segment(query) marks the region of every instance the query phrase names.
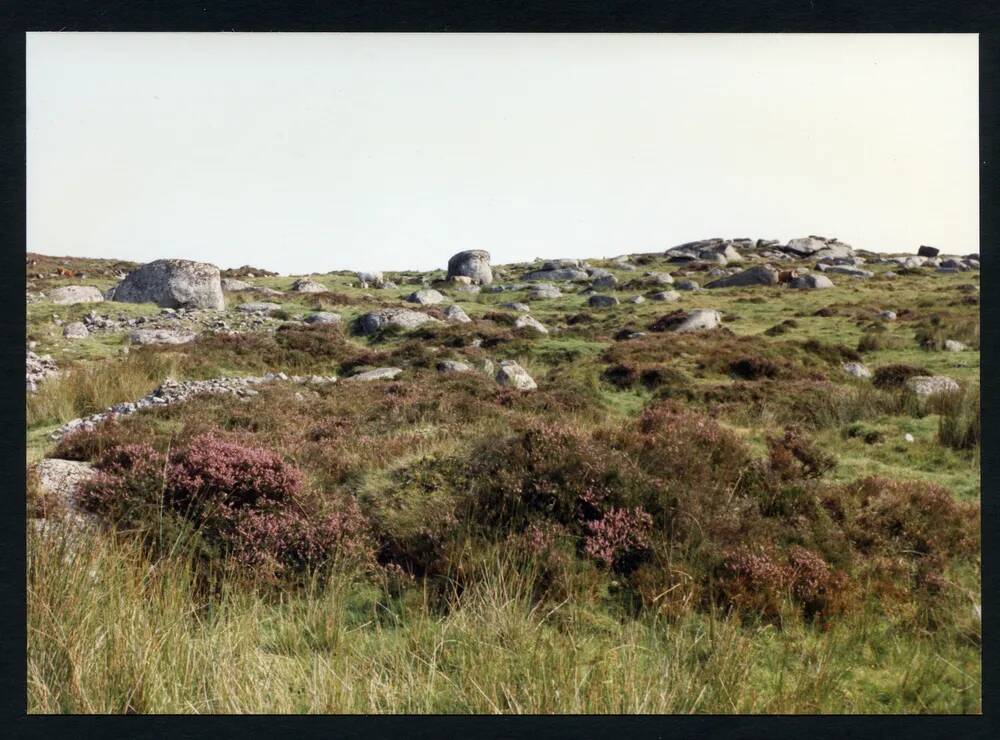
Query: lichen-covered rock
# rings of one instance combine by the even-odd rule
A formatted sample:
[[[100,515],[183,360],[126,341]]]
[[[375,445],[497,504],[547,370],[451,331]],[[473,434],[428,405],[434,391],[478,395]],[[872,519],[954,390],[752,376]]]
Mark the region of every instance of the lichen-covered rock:
[[[548,329],[536,319],[528,315],[521,315],[515,322],[515,328],[529,328],[541,334],[549,334]]]
[[[447,277],[464,276],[470,278],[475,285],[487,285],[493,282],[493,276],[490,264],[490,255],[488,251],[482,250],[468,250],[453,255],[448,262]]]
[[[367,382],[379,380],[390,380],[395,378],[402,373],[402,369],[395,367],[383,367],[359,373],[343,379],[343,382]]]
[[[63,336],[68,339],[83,339],[89,337],[89,331],[84,323],[79,321],[75,322],[72,322],[66,325],[63,330]]]
[[[412,329],[427,323],[439,323],[437,319],[420,312],[407,309],[386,308],[370,312],[363,315],[357,320],[356,331],[361,334],[366,335],[374,334],[386,328]]]
[[[312,313],[306,316],[304,320],[306,324],[328,324],[339,323],[342,319],[341,315],[333,312],[320,311]]]
[[[452,360],[442,360],[437,363],[436,368],[438,372],[443,374],[452,373],[460,373],[469,372],[473,370],[472,366],[464,362]]]
[[[788,281],[789,288],[806,290],[817,289],[826,289],[835,287],[833,283],[827,276],[820,274],[811,273],[795,277]]]
[[[238,292],[252,289],[254,287],[251,284],[244,281],[233,278],[221,278],[221,286],[224,292]]]
[[[113,300],[119,302],[142,303],[154,303],[162,307],[177,308],[196,308],[223,310],[225,306],[219,269],[209,264],[177,259],[163,259],[146,264],[126,276],[115,288]]]
[[[243,313],[258,314],[266,314],[281,309],[281,305],[273,302],[248,302],[237,306],[235,310]]]
[[[844,362],[841,368],[848,374],[858,378],[871,378],[873,373],[863,364],[859,362]]]
[[[457,304],[452,304],[445,309],[445,314],[446,320],[450,323],[470,323],[472,320],[467,314],[462,307]]]
[[[103,302],[105,299],[104,295],[98,288],[91,286],[71,285],[56,288],[49,291],[47,296],[47,300],[52,303],[60,305],[71,305],[83,303],[92,303]]]
[[[436,305],[444,302],[445,298],[439,291],[432,289],[422,289],[410,294],[406,299],[407,302],[415,303],[421,305]]]
[[[592,295],[588,300],[588,305],[593,308],[607,308],[619,305],[619,300],[616,296],[599,295]]]
[[[906,387],[918,396],[925,398],[934,395],[945,393],[950,393],[959,391],[960,387],[954,379],[946,376],[915,376],[907,379],[905,383]]]
[[[327,292],[327,287],[320,283],[309,278],[300,278],[292,284],[291,289],[293,292],[302,293],[314,293]]]
[[[582,269],[569,267],[571,268],[567,268],[551,269],[547,270],[543,269],[530,272],[524,275],[522,279],[529,282],[542,281],[568,282],[575,281],[584,281],[589,279],[588,273]]]
[[[658,291],[647,294],[647,298],[654,301],[669,302],[677,302],[681,297],[678,291],[668,290],[666,291]]]
[[[534,300],[539,300],[554,299],[562,296],[561,290],[554,285],[542,283],[534,286],[528,294],[528,298]]]
[[[762,285],[766,286],[777,285],[779,281],[779,272],[767,265],[757,265],[734,275],[721,278],[707,283],[705,287],[709,289]]]
[[[511,360],[501,360],[497,369],[495,377],[496,382],[502,386],[515,388],[519,390],[532,390],[537,388],[537,384],[527,371],[516,362]]]
[[[130,343],[136,345],[159,344],[185,344],[192,341],[197,337],[194,333],[181,330],[159,329],[136,329],[128,333],[128,339]]]

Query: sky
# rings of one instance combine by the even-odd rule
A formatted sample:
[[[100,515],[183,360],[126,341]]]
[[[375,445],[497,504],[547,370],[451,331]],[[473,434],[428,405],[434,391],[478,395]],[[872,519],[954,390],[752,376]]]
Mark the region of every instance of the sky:
[[[596,258],[659,250],[707,237],[788,239],[817,233],[878,252],[914,251],[923,243],[961,254],[978,251],[978,37],[974,34],[893,35],[567,34],[222,34],[28,33],[27,38],[27,249],[45,254],[117,258],[143,262],[168,256],[206,261],[224,268],[247,264],[288,274],[337,270],[444,268],[450,255],[465,249],[488,249],[495,264],[558,257]]]

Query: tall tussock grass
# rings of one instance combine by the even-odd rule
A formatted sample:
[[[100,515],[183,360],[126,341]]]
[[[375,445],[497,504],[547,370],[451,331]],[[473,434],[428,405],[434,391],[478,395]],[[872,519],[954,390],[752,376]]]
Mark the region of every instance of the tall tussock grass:
[[[27,402],[27,423],[29,427],[64,422],[101,411],[116,403],[136,400],[150,391],[176,371],[176,356],[164,353],[136,352],[111,366],[108,362],[97,362],[72,367],[67,371],[42,383],[37,393],[30,395]]]
[[[31,529],[28,540],[28,711],[32,713],[350,713],[373,712],[495,713],[880,712],[979,712],[978,625],[971,611],[937,634],[918,639],[891,619],[865,611],[822,630],[801,621],[788,621],[779,635],[773,625],[749,626],[723,613],[688,614],[676,619],[618,617],[570,603],[544,603],[532,599],[530,564],[496,553],[487,575],[453,596],[452,607],[442,613],[416,588],[397,598],[342,571],[314,578],[298,589],[278,591],[245,583],[225,583],[207,595],[196,587],[192,562],[182,554],[151,562],[134,543],[92,529],[65,541]],[[880,686],[879,692],[857,692],[859,680]]]
[[[937,408],[940,414],[938,433],[938,437],[941,444],[957,450],[978,449],[980,442],[980,389],[978,385],[972,385],[956,393],[944,395],[937,400]]]

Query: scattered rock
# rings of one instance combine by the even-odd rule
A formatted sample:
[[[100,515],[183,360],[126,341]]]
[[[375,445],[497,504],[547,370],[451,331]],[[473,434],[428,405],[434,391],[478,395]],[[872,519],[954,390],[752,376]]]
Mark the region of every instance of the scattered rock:
[[[327,287],[320,283],[309,278],[300,278],[293,283],[291,287],[291,291],[299,293],[316,293],[327,292]]]
[[[266,314],[281,309],[281,305],[276,303],[268,302],[248,302],[237,306],[235,310],[243,313],[258,314]]]
[[[446,308],[444,312],[446,318],[449,323],[470,323],[472,320],[462,308],[457,304],[452,304]]]
[[[194,333],[177,330],[163,329],[137,329],[128,333],[128,341],[132,344],[136,345],[159,344],[185,344],[192,341],[197,337]]]
[[[501,360],[495,376],[496,382],[502,386],[515,388],[519,390],[532,390],[537,388],[537,385],[533,378],[516,362],[511,360]]]
[[[98,288],[90,286],[73,285],[55,288],[49,291],[47,298],[49,302],[59,305],[71,305],[83,303],[97,303],[105,301],[104,295]]]
[[[883,310],[879,312],[878,317],[880,320],[889,322],[896,320],[897,316],[895,312],[890,310]]]
[[[588,305],[593,308],[608,308],[614,306],[619,305],[619,300],[616,296],[600,295],[592,295],[588,300]]]
[[[304,320],[306,324],[326,324],[339,323],[342,319],[341,315],[337,313],[321,311],[319,312],[315,312],[307,315]]]
[[[841,366],[845,372],[857,378],[871,378],[873,373],[863,364],[859,362],[846,362]]]
[[[66,325],[63,330],[63,336],[68,339],[86,339],[89,335],[89,331],[84,323],[77,321]]]
[[[674,285],[677,290],[686,291],[699,291],[703,289],[698,282],[687,279],[678,279],[680,280],[675,280]]]
[[[589,279],[588,273],[581,269],[575,268],[561,268],[557,269],[546,269],[530,272],[524,275],[522,279],[528,281],[554,281],[558,282],[575,281],[585,281]]]
[[[825,289],[834,287],[833,283],[826,275],[810,273],[793,278],[788,283],[789,287],[795,289]]]
[[[438,372],[443,374],[450,373],[460,373],[469,372],[473,370],[472,366],[460,361],[448,360],[442,360],[437,363],[436,368]]]
[[[414,303],[421,305],[436,305],[444,302],[445,298],[439,291],[432,289],[422,289],[410,294],[406,299],[407,302]]]
[[[29,394],[37,391],[39,383],[48,378],[58,375],[59,373],[58,367],[53,359],[48,355],[39,355],[29,350],[26,355],[26,389]]]
[[[402,373],[402,369],[395,367],[381,367],[344,378],[343,382],[366,382],[380,380],[390,380],[395,378]]]
[[[528,298],[534,300],[541,300],[558,298],[562,295],[561,290],[554,285],[542,283],[533,287],[529,293]]]
[[[778,271],[766,265],[758,265],[731,276],[718,279],[708,283],[705,287],[709,289],[758,285],[778,285]]]
[[[253,289],[253,286],[249,283],[233,278],[221,278],[221,289],[226,292],[239,292]]]
[[[509,302],[501,305],[501,307],[520,312],[530,312],[530,307],[526,304],[519,302]]]
[[[939,256],[940,250],[934,247],[925,245],[922,245],[918,248],[917,255],[921,257],[927,257],[931,258]]]
[[[958,383],[952,378],[945,376],[914,376],[907,379],[905,383],[906,387],[920,397],[925,398],[936,394],[956,392],[960,390]]]
[[[76,495],[81,484],[94,478],[98,474],[91,463],[57,459],[44,459],[34,465],[33,469],[37,476],[39,492],[46,499],[54,503],[64,513],[83,515],[76,502]]]
[[[548,329],[537,320],[529,315],[521,315],[515,322],[515,328],[530,328],[542,334],[549,334]]]
[[[357,320],[356,329],[361,334],[370,335],[388,327],[398,328],[406,330],[415,328],[426,323],[440,323],[437,319],[420,312],[399,308],[387,308],[370,312],[362,316]]]
[[[656,321],[651,328],[656,331],[689,332],[711,330],[717,328],[721,325],[721,315],[719,311],[712,309],[695,309],[688,312],[680,311],[667,315]]]
[[[945,351],[952,352],[961,352],[967,350],[968,348],[965,344],[956,340],[948,339],[943,344]]]
[[[182,307],[221,310],[225,308],[219,269],[209,264],[177,259],[163,259],[146,264],[129,274],[115,287],[114,300],[120,302],[144,303],[151,302],[163,307],[178,308]]]
[[[669,290],[665,291],[660,291],[647,294],[647,296],[650,300],[666,302],[675,302],[680,300],[681,295],[676,291]]]
[[[591,284],[595,289],[614,289],[618,284],[617,278],[612,274],[608,274],[606,275],[602,275],[594,279]]]

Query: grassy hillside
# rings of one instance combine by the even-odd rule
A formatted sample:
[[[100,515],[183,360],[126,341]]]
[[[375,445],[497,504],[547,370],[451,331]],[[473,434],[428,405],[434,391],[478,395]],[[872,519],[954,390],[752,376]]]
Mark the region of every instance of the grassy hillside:
[[[37,297],[28,304],[27,340],[61,367],[27,402],[29,463],[46,457],[93,462],[104,472],[81,501],[107,525],[53,541],[32,524],[29,540],[29,712],[980,712],[979,437],[979,273],[948,274],[876,263],[868,280],[833,274],[830,290],[793,290],[781,285],[681,292],[678,302],[628,301],[671,286],[650,286],[644,273],[679,271],[661,255],[641,255],[627,271],[618,262],[591,260],[616,276],[619,306],[591,308],[583,285],[561,284],[562,297],[531,301],[527,288],[472,294],[440,281],[444,304],[421,308],[402,298],[445,274],[385,273],[399,288],[360,288],[353,273],[313,275],[327,293],[291,293],[292,276],[239,277],[253,289],[226,294],[228,325],[243,326],[239,303],[265,300],[281,307],[242,333],[229,335],[194,316],[167,317],[153,304],[98,303],[64,306]],[[269,374],[341,376],[333,384],[265,383],[250,397],[206,396],[146,410],[53,440],[50,433],[66,422],[142,396],[165,381]],[[61,285],[113,286],[124,263],[29,256],[29,292],[47,292]],[[125,328],[93,331],[85,339],[66,339],[62,328],[94,312],[125,327],[176,321],[199,335],[188,344],[128,346]],[[438,317],[453,302],[462,306],[471,324],[436,323],[363,337],[350,331],[356,317],[379,307],[408,307]],[[665,315],[696,307],[721,311],[721,328],[688,334],[660,330]],[[898,381],[907,374],[951,376],[960,390],[921,402]],[[502,387],[482,367],[515,359],[539,385],[531,392]],[[550,333],[515,327],[511,301],[524,302]],[[377,366],[403,369],[393,381],[345,382],[347,376]],[[531,264],[494,267],[496,284],[516,287]],[[310,326],[300,319],[312,311],[337,312],[340,323]],[[844,362],[861,362],[875,373],[874,381],[845,373]],[[46,513],[47,503],[33,484],[28,491],[31,512]],[[442,360],[464,361],[470,372],[441,373]],[[206,479],[228,495],[208,501]],[[965,351],[944,352],[944,340],[962,341]],[[687,268],[702,285],[712,278]]]

